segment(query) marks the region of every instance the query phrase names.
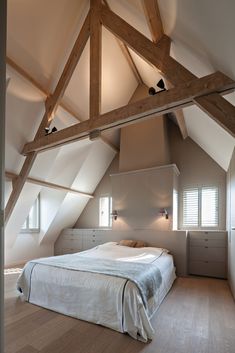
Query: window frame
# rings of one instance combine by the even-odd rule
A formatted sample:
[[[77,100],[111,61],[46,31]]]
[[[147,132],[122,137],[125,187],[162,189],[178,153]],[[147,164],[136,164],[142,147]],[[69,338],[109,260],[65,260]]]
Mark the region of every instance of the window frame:
[[[99,198],[99,209],[98,220],[99,228],[112,228],[112,224],[113,222],[111,214],[112,210],[112,196],[108,195],[110,194],[104,194],[106,195],[101,195]],[[108,213],[109,217],[109,221],[107,226],[100,225],[100,221],[101,217],[100,218],[101,210],[100,212],[101,204],[101,199],[103,198],[108,198],[108,206],[109,208]]]
[[[26,228],[22,228],[21,228],[20,232],[21,234],[34,233],[40,233],[41,219],[41,210],[40,193],[36,199],[35,199],[34,203],[30,209],[29,213],[24,222],[25,223],[26,221]],[[30,228],[29,225],[29,218],[30,212],[32,208],[35,204],[37,201],[37,208],[38,226],[37,228]],[[21,226],[23,227],[23,225]]]
[[[181,201],[180,199],[181,205],[180,209],[181,211],[181,229],[187,230],[218,230],[220,225],[220,209],[219,205],[220,195],[220,190],[218,185],[194,185],[196,186],[192,186],[184,187],[181,193]],[[217,213],[217,225],[203,226],[202,225],[202,189],[206,188],[205,189],[209,188],[216,189],[217,191],[217,203],[216,207]],[[192,189],[198,189],[198,222],[197,226],[195,225],[191,226],[187,225],[184,225],[184,194],[185,190],[189,190]]]

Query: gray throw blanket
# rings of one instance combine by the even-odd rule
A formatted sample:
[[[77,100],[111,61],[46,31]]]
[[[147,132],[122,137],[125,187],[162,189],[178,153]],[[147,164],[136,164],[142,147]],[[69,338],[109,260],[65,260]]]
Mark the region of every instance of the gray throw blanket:
[[[127,262],[114,260],[95,258],[90,258],[83,256],[80,254],[65,255],[46,258],[30,261],[30,263],[38,264],[79,271],[103,274],[123,278],[134,282],[139,290],[144,304],[146,306],[148,301],[155,293],[162,283],[162,279],[161,272],[155,263],[149,263]]]

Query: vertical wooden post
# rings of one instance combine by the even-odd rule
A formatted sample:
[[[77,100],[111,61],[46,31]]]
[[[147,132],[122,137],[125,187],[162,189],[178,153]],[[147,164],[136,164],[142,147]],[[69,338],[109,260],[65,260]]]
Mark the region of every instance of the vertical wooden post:
[[[0,352],[4,352],[4,272],[4,208],[4,191],[5,187],[4,183],[5,175],[5,101],[6,79],[6,64],[5,60],[6,56],[6,29],[7,7],[6,0],[2,0],[0,3],[0,73],[1,71],[0,80]]]
[[[90,9],[91,13],[90,22],[90,119],[99,116],[100,112],[101,104],[101,54],[102,56],[101,49],[101,41],[102,43],[101,35],[101,31],[102,31],[100,18],[101,4],[101,0],[90,0]]]

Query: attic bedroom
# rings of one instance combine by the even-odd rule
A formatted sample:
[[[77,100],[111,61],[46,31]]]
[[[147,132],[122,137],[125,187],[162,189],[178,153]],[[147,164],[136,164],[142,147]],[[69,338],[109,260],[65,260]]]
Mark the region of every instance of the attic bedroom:
[[[170,0],[4,0],[0,2],[0,49],[1,219],[1,311],[0,352],[11,353],[84,353],[127,352],[234,353],[235,341],[235,49],[233,45],[235,2],[231,0],[220,1]]]

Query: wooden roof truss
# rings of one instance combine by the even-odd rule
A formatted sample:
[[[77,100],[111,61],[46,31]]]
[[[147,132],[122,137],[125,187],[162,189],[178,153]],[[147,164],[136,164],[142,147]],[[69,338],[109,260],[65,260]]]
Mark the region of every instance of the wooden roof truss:
[[[117,127],[121,127],[139,120],[144,119],[174,111],[183,137],[187,137],[187,131],[182,110],[186,106],[195,104],[231,134],[235,137],[235,107],[221,96],[235,88],[235,81],[219,72],[204,77],[198,78],[177,61],[170,56],[170,39],[164,33],[159,10],[156,0],[143,0],[146,16],[152,36],[153,42],[147,38],[111,10],[106,1],[103,5],[102,0],[90,0],[90,9],[75,43],[61,76],[53,93],[49,95],[44,91],[47,96],[45,103],[45,112],[38,130],[33,141],[25,144],[22,152],[26,157],[22,168],[18,176],[14,179],[13,189],[5,210],[5,221],[7,222],[10,217],[35,160],[38,152],[44,151],[59,146],[87,137],[96,130],[100,132]],[[127,105],[104,114],[100,114],[101,98],[101,29],[102,25],[114,34],[128,59],[129,64],[138,82],[144,83],[127,48],[130,48],[158,70],[172,88],[168,90]],[[90,37],[90,115],[88,120],[83,121],[52,134],[45,136],[44,128],[49,126],[59,105],[89,37]],[[44,90],[37,83],[8,58],[8,63],[23,74],[42,91]],[[62,106],[71,113],[71,109]],[[72,115],[77,116],[73,111]]]

